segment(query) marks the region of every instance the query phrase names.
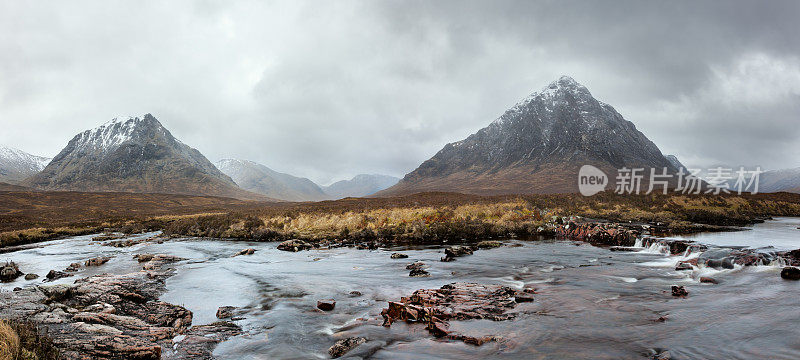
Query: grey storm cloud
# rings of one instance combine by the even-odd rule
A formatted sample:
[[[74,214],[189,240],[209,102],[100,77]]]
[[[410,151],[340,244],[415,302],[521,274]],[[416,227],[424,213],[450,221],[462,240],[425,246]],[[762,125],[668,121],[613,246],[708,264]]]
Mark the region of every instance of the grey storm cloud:
[[[36,154],[54,156],[74,134],[96,126],[116,116],[152,113],[178,138],[201,151],[213,161],[228,157],[244,158],[323,183],[367,172],[403,176],[447,143],[461,139],[491,122],[514,103],[565,73],[587,86],[595,97],[612,105],[667,153],[674,153],[689,166],[746,165],[780,168],[800,166],[800,27],[798,2],[664,1],[245,1],[132,1],[24,2],[0,0],[0,142]]]

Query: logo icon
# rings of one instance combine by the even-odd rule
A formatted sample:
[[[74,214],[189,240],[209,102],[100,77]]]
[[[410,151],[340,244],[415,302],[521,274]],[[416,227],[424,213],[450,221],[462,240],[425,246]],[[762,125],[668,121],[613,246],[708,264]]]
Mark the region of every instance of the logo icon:
[[[584,165],[579,169],[578,180],[578,186],[580,193],[584,196],[591,196],[603,191],[604,191],[608,183],[608,177],[603,171],[598,168],[591,165]]]

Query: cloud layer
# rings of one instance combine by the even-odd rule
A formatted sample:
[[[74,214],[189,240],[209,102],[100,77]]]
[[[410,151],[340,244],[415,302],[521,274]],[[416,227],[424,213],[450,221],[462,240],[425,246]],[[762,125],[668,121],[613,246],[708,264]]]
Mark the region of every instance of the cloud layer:
[[[659,2],[401,1],[147,2],[84,1],[77,3],[0,1],[0,142],[37,154],[54,156],[73,135],[117,116],[153,113],[172,133],[213,160],[228,157],[244,158],[323,183],[365,172],[403,176],[446,144],[461,139],[489,123],[517,101],[565,73],[586,85],[597,98],[611,104],[667,153],[675,153],[687,166],[706,167],[727,163],[779,168],[800,167],[800,26],[800,2]]]

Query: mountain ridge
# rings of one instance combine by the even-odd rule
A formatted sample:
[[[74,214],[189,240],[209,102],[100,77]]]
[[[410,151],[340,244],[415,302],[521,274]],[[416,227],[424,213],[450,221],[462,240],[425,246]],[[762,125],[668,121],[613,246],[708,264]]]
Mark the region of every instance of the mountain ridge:
[[[276,171],[262,164],[248,160],[228,158],[220,160],[215,164],[220,171],[229,176],[243,189],[265,195],[276,199],[290,201],[317,201],[330,199],[328,195],[316,184],[311,180]]]

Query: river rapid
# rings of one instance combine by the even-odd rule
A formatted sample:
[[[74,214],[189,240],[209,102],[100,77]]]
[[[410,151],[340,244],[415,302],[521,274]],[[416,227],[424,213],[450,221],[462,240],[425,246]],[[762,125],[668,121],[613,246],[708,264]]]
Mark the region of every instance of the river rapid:
[[[96,256],[113,256],[110,262],[98,267],[84,268],[73,277],[58,280],[52,283],[72,283],[76,278],[101,273],[127,273],[141,269],[131,255],[142,253],[169,254],[188,259],[175,264],[177,274],[167,280],[167,291],[160,300],[186,307],[194,313],[193,325],[213,323],[218,306],[242,307],[242,319],[236,321],[245,332],[220,344],[213,354],[220,359],[289,359],[330,358],[326,350],[338,339],[361,335],[369,340],[344,356],[356,358],[391,359],[646,359],[667,349],[673,359],[798,359],[800,353],[800,282],[780,279],[780,264],[717,270],[698,266],[689,271],[675,271],[676,263],[700,254],[668,256],[655,247],[616,252],[579,242],[553,239],[536,241],[507,240],[504,247],[479,251],[451,262],[440,262],[443,247],[428,247],[363,250],[348,248],[287,252],[276,250],[277,244],[197,239],[174,239],[161,243],[148,242],[124,248],[107,247],[85,236],[42,243],[36,247],[0,255],[3,260],[14,260],[23,272],[41,275]],[[451,321],[451,329],[472,336],[497,335],[502,339],[479,346],[433,338],[421,325],[398,322],[384,328],[380,312],[390,302],[423,288],[437,288],[455,281],[537,288],[534,302],[516,305],[517,318],[505,321]],[[716,247],[773,247],[777,250],[800,249],[800,218],[779,218],[740,232],[705,233],[681,238]],[[418,260],[428,264],[429,277],[409,277],[405,265]],[[39,284],[42,280],[19,280],[2,284],[2,291]],[[327,313],[316,309],[317,299],[336,299],[336,309]],[[670,286],[683,285],[690,292],[686,298],[671,297]],[[255,248],[254,255],[231,256],[243,248]],[[719,284],[699,283],[700,276],[712,276]],[[408,254],[408,259],[390,259],[392,252]]]

